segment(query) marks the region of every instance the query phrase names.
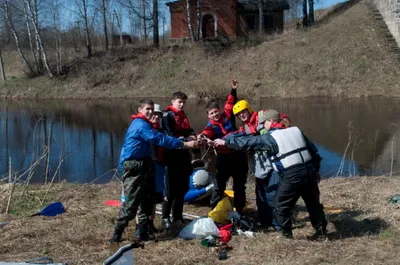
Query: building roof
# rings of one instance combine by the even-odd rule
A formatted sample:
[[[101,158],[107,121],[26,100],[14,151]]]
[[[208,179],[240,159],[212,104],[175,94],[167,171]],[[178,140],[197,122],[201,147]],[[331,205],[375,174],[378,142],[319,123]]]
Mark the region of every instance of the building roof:
[[[286,0],[263,0],[264,2],[264,10],[283,10],[291,8]],[[259,0],[238,0],[238,5],[239,9],[245,10],[248,11],[258,11],[258,6]]]

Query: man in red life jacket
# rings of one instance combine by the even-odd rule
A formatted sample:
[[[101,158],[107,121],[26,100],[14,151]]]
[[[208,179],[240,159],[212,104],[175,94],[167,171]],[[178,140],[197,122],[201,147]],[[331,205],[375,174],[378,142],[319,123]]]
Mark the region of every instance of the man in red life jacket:
[[[214,189],[210,203],[213,209],[223,197],[226,187],[226,183],[231,176],[233,177],[234,202],[237,212],[242,214],[246,201],[245,186],[247,178],[247,173],[248,169],[247,164],[247,157],[244,152],[231,150],[223,146],[216,148],[217,154],[216,166],[217,172],[214,182]],[[228,134],[236,130],[235,122],[235,118],[232,112],[232,109],[237,100],[237,91],[238,83],[235,77],[232,78],[232,88],[224,107],[224,112],[222,112],[217,102],[215,101],[208,103],[206,107],[209,120],[207,126],[197,138],[202,140],[202,136],[207,137],[207,141],[222,138]]]
[[[189,180],[193,170],[191,162],[191,156],[188,150],[165,150],[164,155],[164,160],[167,167],[166,177],[165,178],[166,190],[164,200],[162,206],[162,224],[165,229],[169,229],[171,221],[169,217],[172,209],[172,222],[182,221],[184,224],[185,222],[182,216],[183,211],[184,197],[189,188]],[[182,92],[175,92],[173,95],[171,105],[166,108],[161,122],[162,128],[167,135],[186,141],[195,140],[196,136],[190,125],[189,121],[184,112],[184,107],[188,96]]]
[[[124,172],[122,176],[124,192],[126,198],[115,221],[115,227],[114,234],[108,242],[113,243],[121,241],[122,234],[130,221],[134,219],[140,205],[142,213],[139,216],[139,234],[140,240],[145,240],[149,237],[147,232],[149,217],[153,210],[153,197],[154,192],[152,183],[154,183],[155,173],[154,163],[151,158],[151,144],[168,149],[174,149],[193,148],[198,146],[198,141],[185,142],[173,137],[167,136],[154,129],[151,121],[154,109],[154,103],[150,100],[142,100],[139,102],[138,115],[132,116],[133,120],[126,133],[123,146],[121,152],[118,170]]]

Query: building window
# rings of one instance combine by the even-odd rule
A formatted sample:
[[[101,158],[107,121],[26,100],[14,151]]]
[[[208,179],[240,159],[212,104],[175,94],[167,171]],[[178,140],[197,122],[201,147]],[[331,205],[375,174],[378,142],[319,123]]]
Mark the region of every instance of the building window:
[[[255,16],[253,15],[246,15],[246,30],[254,30],[255,28]]]

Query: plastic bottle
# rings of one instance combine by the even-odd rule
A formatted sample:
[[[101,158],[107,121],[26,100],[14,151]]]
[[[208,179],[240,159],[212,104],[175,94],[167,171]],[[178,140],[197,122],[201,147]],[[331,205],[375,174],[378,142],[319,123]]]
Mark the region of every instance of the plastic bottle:
[[[125,201],[126,198],[125,197],[123,185],[122,184],[121,198],[121,204],[123,205]]]

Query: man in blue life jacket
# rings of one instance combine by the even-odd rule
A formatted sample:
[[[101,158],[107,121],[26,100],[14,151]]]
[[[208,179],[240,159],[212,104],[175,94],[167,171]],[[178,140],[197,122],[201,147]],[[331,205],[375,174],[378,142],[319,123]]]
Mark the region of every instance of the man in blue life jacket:
[[[127,131],[121,153],[119,163],[119,170],[124,172],[122,177],[124,192],[126,198],[115,221],[115,227],[114,234],[109,241],[111,243],[116,243],[120,241],[123,232],[128,225],[129,221],[134,219],[140,206],[141,210],[139,217],[139,230],[140,240],[147,240],[149,235],[148,228],[149,217],[153,211],[153,203],[155,172],[154,163],[151,158],[151,144],[168,149],[179,149],[194,148],[198,146],[198,141],[183,142],[176,138],[165,135],[154,129],[151,121],[154,110],[154,103],[150,100],[142,100],[139,102],[138,115],[132,115],[133,120]]]
[[[210,203],[213,209],[224,196],[227,181],[231,177],[233,178],[234,206],[239,214],[242,214],[246,203],[246,192],[245,194],[248,168],[246,152],[231,150],[223,146],[220,146],[216,148],[217,155],[216,166],[217,171],[214,183],[214,189]],[[212,143],[212,140],[222,138],[228,134],[236,131],[235,120],[232,110],[237,100],[237,92],[238,82],[234,76],[232,79],[232,88],[224,107],[224,111],[222,112],[217,102],[213,101],[207,104],[206,109],[209,120],[205,129],[199,134],[198,139],[202,139],[205,135],[207,142]]]
[[[323,208],[319,198],[320,194],[318,186],[320,162],[322,158],[319,156],[318,151],[314,144],[300,131],[298,127],[292,127],[284,129],[274,128],[274,123],[279,123],[281,119],[279,113],[274,110],[268,110],[265,117],[264,128],[269,132],[259,136],[237,136],[233,135],[225,140],[218,139],[213,142],[217,146],[226,146],[233,149],[251,151],[262,151],[266,152],[274,170],[281,174],[281,181],[275,198],[274,213],[280,227],[282,236],[293,239],[291,215],[295,205],[300,196],[303,198],[310,216],[311,224],[317,230],[310,239],[326,239],[326,229],[327,223]]]

